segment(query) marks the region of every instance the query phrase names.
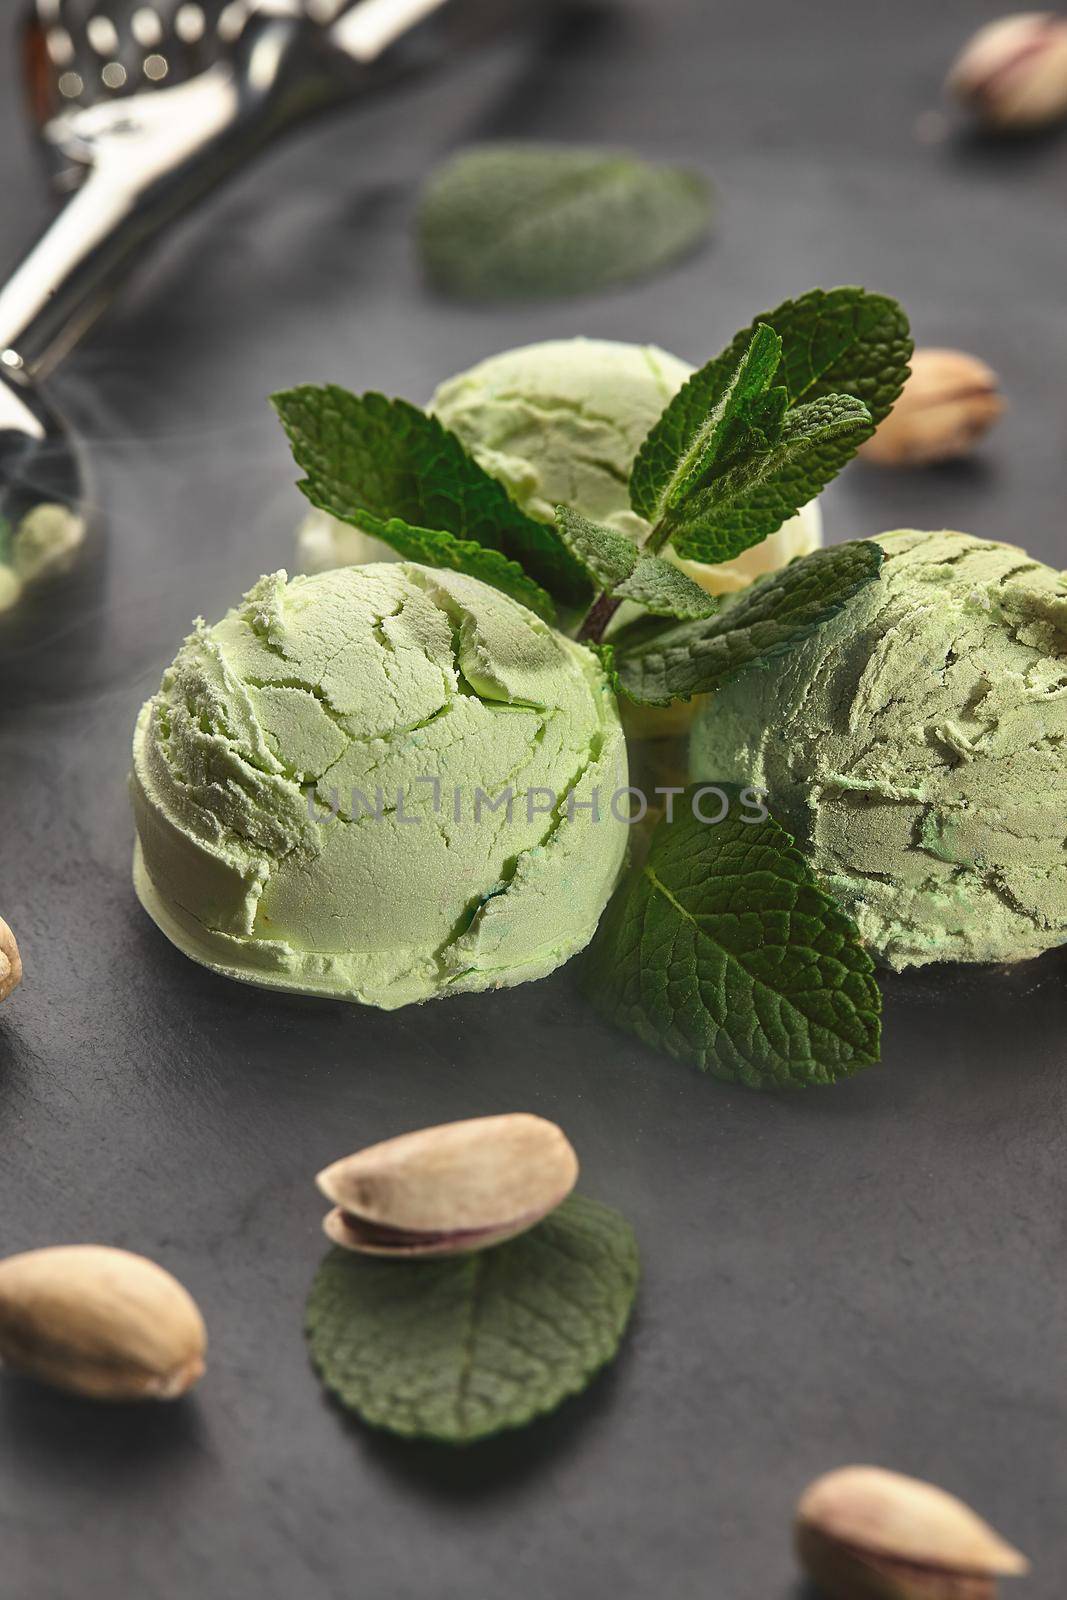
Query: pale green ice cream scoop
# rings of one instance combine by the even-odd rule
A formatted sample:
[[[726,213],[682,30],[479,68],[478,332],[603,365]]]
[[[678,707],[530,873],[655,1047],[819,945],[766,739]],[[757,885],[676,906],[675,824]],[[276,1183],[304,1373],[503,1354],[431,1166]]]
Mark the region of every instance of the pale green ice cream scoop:
[[[951,532],[902,532],[878,537],[887,557],[880,576],[798,649],[736,679],[709,699],[693,728],[691,760],[694,779],[751,782],[768,791],[771,810],[795,835],[819,876],[855,919],[874,953],[896,970],[940,960],[1011,963],[1067,942],[1067,578],[1015,547]]]
[[[388,1009],[445,994],[513,985],[546,975],[586,945],[616,884],[627,848],[626,804],[611,802],[627,785],[626,753],[615,701],[595,657],[506,596],[470,577],[409,564],[380,563],[287,581],[284,572],[263,579],[214,627],[199,622],[136,724],[131,787],[138,834],[134,882],[144,907],[179,949],[218,972],[261,985],[361,1001]]]

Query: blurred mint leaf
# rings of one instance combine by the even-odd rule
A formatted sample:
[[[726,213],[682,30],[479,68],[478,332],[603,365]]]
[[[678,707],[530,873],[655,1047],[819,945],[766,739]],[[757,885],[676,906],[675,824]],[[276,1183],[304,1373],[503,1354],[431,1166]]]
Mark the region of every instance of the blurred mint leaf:
[[[771,817],[757,821],[751,792],[725,785],[695,785],[676,801],[674,821],[660,821],[644,865],[635,868],[607,911],[586,960],[585,987],[600,1013],[648,1043],[724,1079],[763,1089],[830,1084],[879,1059],[881,998],[872,963],[852,922],[822,890],[791,838]],[[728,807],[719,824],[697,819],[694,798],[709,819]]]
[[[544,590],[565,605],[581,605],[590,591],[582,570],[558,539],[555,529],[526,515],[510,498],[503,486],[468,455],[460,440],[438,421],[407,402],[372,393],[359,397],[337,386],[305,385],[273,396],[273,403],[290,441],[296,461],[307,476],[300,486],[311,502],[335,516],[380,537],[411,558],[472,573],[513,593],[542,615],[551,616]],[[488,574],[508,572],[498,560],[472,565],[471,544],[495,553],[526,574],[526,595],[542,595],[537,603]],[[422,555],[399,543],[404,526],[418,532]],[[393,536],[381,530],[396,524]],[[429,535],[446,535],[434,544]]]
[[[327,1389],[368,1424],[401,1435],[463,1445],[533,1421],[583,1389],[617,1351],[632,1308],[638,1277],[637,1247],[630,1225],[617,1213],[580,1196],[572,1196],[537,1227],[501,1245],[474,1254],[409,1262],[362,1257],[337,1248],[325,1257],[311,1289],[306,1323],[312,1359]]]
[[[476,299],[539,298],[587,293],[614,283],[650,274],[693,249],[707,235],[711,214],[711,189],[706,179],[691,170],[646,162],[629,153],[592,148],[530,144],[487,144],[456,155],[431,177],[422,194],[417,225],[418,244],[425,269],[432,282],[454,295]]]
[[[711,362],[691,378],[669,404],[643,445],[632,469],[630,491],[632,508],[652,525],[657,524],[721,464],[734,458],[750,431],[749,422],[754,404],[764,401],[781,360],[782,341],[770,327],[759,324],[734,370],[724,370],[721,361]],[[766,446],[773,423],[773,410],[765,406],[759,412],[761,442]],[[789,398],[783,389],[772,405],[778,412],[778,426]]]
[[[679,618],[707,617],[718,610],[718,601],[710,596],[674,564],[658,556],[644,556],[630,538],[610,528],[594,523],[568,507],[558,506],[556,516],[557,526],[562,541],[591,576],[604,594],[637,602],[655,615]]]
[[[724,604],[715,617],[702,621],[673,625],[641,619],[612,634],[605,649],[611,651],[606,666],[618,689],[637,703],[661,706],[713,690],[743,669],[790,650],[836,613],[861,589],[877,578],[885,555],[880,546],[869,541],[855,541],[799,557],[782,571],[766,576]]]
[[[768,537],[812,500],[833,480],[843,463],[872,432],[870,414],[864,403],[848,395],[830,395],[787,411],[777,443],[768,451],[755,453],[688,498],[679,508],[671,541],[681,558],[714,564],[726,561]]]

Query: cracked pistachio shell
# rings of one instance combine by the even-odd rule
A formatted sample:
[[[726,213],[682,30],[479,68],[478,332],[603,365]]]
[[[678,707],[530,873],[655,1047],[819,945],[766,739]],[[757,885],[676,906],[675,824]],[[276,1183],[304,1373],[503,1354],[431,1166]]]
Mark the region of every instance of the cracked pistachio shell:
[[[1030,132],[1067,118],[1067,19],[1048,12],[1030,12],[1006,16],[981,28],[967,44],[951,70],[947,82],[948,91],[988,126],[1003,131]]]
[[[537,1116],[520,1113],[466,1120],[428,1128],[377,1144],[333,1164],[317,1176],[319,1189],[337,1208],[324,1220],[324,1230],[334,1243],[371,1255],[405,1257],[450,1255],[486,1248],[533,1227],[558,1206],[573,1189],[579,1169],[575,1152],[559,1127]]]
[[[206,1335],[200,1311],[186,1290],[165,1270],[143,1257],[108,1247],[78,1245],[35,1250],[0,1261],[0,1362],[14,1371],[71,1392],[103,1400],[172,1399],[187,1391],[203,1373]]]
[[[8,924],[0,917],[0,1002],[6,999],[20,983],[23,975],[23,968],[16,940]]]
[[[1004,403],[998,388],[998,379],[990,367],[976,357],[953,349],[928,348],[915,351],[911,361],[911,374],[898,401],[872,437],[861,446],[860,455],[882,465],[923,465],[965,456],[1003,413]]]
[[[997,1576],[1026,1573],[1028,1561],[957,1498],[925,1482],[871,1466],[853,1466],[834,1471],[810,1484],[799,1501],[796,1517],[796,1547],[802,1566],[828,1600],[994,1600]]]

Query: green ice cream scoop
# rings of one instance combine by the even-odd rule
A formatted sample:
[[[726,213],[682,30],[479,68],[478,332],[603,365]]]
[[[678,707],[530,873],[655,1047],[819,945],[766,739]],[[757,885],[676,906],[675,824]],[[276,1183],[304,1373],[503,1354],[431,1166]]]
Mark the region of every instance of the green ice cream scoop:
[[[1067,578],[1015,547],[957,533],[900,531],[878,538],[887,556],[880,578],[794,652],[747,672],[715,695],[702,710],[693,730],[691,760],[694,779],[752,782],[769,792],[771,809],[796,836],[822,880],[855,918],[870,947],[897,970],[934,961],[1009,962],[1067,943]]]
[[[626,851],[625,803],[611,803],[627,783],[626,754],[615,701],[594,656],[497,591],[467,576],[405,564],[382,563],[287,580],[284,572],[263,578],[217,626],[198,623],[136,724],[131,788],[138,833],[134,880],[144,908],[180,950],[217,971],[257,984],[355,1000],[389,1009],[448,993],[509,986],[546,975],[586,945],[616,883]]]
[[[629,508],[628,481],[633,460],[652,427],[693,370],[668,352],[649,346],[574,337],[498,353],[439,386],[429,408],[474,453],[485,470],[505,484],[513,499],[533,516],[552,523],[557,505],[566,504],[637,539],[648,528]]]

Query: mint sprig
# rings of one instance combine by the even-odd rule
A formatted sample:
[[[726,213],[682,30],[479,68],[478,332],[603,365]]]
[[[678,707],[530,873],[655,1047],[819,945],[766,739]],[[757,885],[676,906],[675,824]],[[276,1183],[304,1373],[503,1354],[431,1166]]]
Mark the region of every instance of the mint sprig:
[[[872,963],[852,922],[821,889],[790,836],[770,817],[759,821],[753,793],[725,784],[692,786],[676,803],[675,817],[658,824],[649,853],[608,908],[587,958],[584,987],[601,1014],[646,1042],[723,1079],[761,1089],[825,1085],[849,1075],[879,1059],[881,999]],[[694,798],[704,818],[726,815],[716,824],[694,814]]]
[[[414,405],[375,394],[356,396],[337,386],[304,385],[275,395],[272,400],[305,478],[299,486],[312,503],[336,517],[376,535],[409,558],[470,573],[505,590],[548,619],[554,614],[553,598],[564,605],[578,605],[588,598],[589,586],[583,570],[559,540],[553,528],[528,516],[511,500],[503,485],[483,470],[453,433]],[[490,554],[481,558],[471,546]]]
[[[659,707],[713,691],[741,671],[792,649],[844,606],[862,588],[877,579],[885,555],[880,546],[870,541],[856,541],[799,557],[783,570],[758,580],[707,619],[664,626],[660,620],[641,619],[619,630],[601,650],[617,689],[636,703]]]
[[[651,556],[671,544],[681,557],[712,564],[728,561],[772,534],[822,491],[889,410],[906,381],[912,345],[906,317],[896,301],[848,286],[830,291],[814,290],[765,314],[736,336],[727,349],[697,372],[670,403],[637,454],[629,482],[632,509],[652,525],[642,550]],[[586,616],[578,636],[593,643],[602,639],[620,603],[603,590]]]
[[[337,1399],[371,1425],[404,1436],[464,1445],[531,1422],[583,1389],[618,1350],[633,1304],[638,1280],[637,1247],[631,1228],[618,1213],[575,1194],[534,1229],[495,1248],[456,1257],[405,1262],[362,1257],[337,1249],[325,1257],[312,1287],[307,1310],[307,1331],[313,1363]]]
[[[811,292],[760,317],[686,384],[652,430],[633,465],[630,482],[632,508],[652,525],[640,547],[562,507],[556,529],[526,514],[439,421],[406,402],[372,394],[357,397],[336,386],[301,386],[273,398],[305,478],[299,486],[315,506],[378,537],[409,559],[466,572],[503,590],[548,620],[586,608],[577,638],[598,644],[625,600],[669,622],[706,620],[716,608],[696,585],[660,552],[671,544],[679,557],[720,564],[766,538],[820,492],[888,410],[904,382],[911,345],[906,318],[896,302],[855,287]]]

